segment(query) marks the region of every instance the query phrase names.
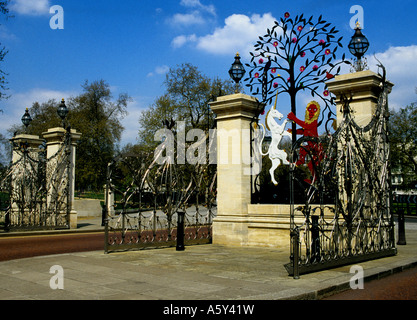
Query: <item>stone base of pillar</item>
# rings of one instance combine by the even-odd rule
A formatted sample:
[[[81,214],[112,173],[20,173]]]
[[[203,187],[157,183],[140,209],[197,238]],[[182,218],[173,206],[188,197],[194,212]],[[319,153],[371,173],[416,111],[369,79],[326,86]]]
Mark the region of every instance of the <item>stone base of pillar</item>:
[[[247,217],[237,216],[221,216],[213,219],[212,230],[213,228],[213,244],[229,246],[246,246],[248,241],[248,224]]]
[[[290,245],[290,205],[279,205],[257,204],[250,204],[248,207],[248,239],[247,246],[272,247],[283,249],[289,251]]]
[[[77,229],[78,223],[78,218],[77,211],[73,210],[70,213],[69,221],[70,227],[70,229]]]
[[[228,246],[269,247],[279,248],[285,250],[290,250],[290,205],[252,204],[248,205],[248,216],[228,215],[217,216],[213,221],[213,244]],[[324,217],[327,221],[331,221],[334,217],[330,209],[333,205],[325,205]],[[302,212],[295,211],[295,221],[298,225],[302,224],[305,218]]]

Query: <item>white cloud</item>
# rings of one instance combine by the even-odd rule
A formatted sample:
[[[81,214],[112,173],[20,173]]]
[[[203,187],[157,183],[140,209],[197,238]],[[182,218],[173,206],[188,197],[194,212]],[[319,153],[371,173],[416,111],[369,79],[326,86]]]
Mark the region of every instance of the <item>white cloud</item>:
[[[17,92],[19,93],[10,92],[11,97],[9,99],[2,102],[2,106],[3,112],[0,116],[0,132],[7,136],[7,131],[12,125],[16,124],[20,124],[20,120],[24,113],[26,108],[30,108],[35,101],[41,103],[46,102],[52,99],[59,101],[63,98],[67,100],[69,97],[77,95],[75,92],[54,91],[56,90],[35,88],[30,90],[26,92]]]
[[[178,36],[173,39],[171,45],[175,48],[179,48],[185,45],[187,42],[190,43],[197,41],[197,36],[194,34],[188,36],[182,35]]]
[[[214,54],[229,55],[233,55],[237,51],[241,52],[243,56],[247,55],[253,50],[253,46],[260,35],[265,34],[266,30],[274,25],[276,19],[269,13],[262,14],[264,15],[255,14],[250,17],[242,14],[234,14],[226,18],[224,26],[218,28],[211,34],[196,38],[195,36],[180,36],[174,39],[173,46],[180,47],[184,45],[188,42],[195,42],[198,49]]]
[[[205,11],[213,15],[216,15],[216,11],[214,6],[212,5],[204,5],[198,0],[181,0],[180,5],[185,6],[183,7],[197,8],[203,11]]]
[[[5,40],[16,40],[18,39],[16,35],[11,32],[8,28],[3,25],[0,25],[0,39]]]
[[[211,19],[216,16],[216,11],[214,5],[206,5],[202,4],[199,0],[181,0],[180,5],[186,8],[188,12],[184,13],[177,13],[172,16],[168,21],[171,25],[178,26],[188,27],[192,25],[202,25],[206,23]]]
[[[139,120],[141,113],[144,109],[145,102],[140,98],[134,98],[132,102],[129,103],[127,107],[128,115],[121,120],[121,125],[125,128],[122,134],[121,141],[121,145],[123,146],[129,143],[134,144],[138,142]]]
[[[12,0],[10,7],[11,11],[13,11],[23,15],[40,15],[49,14],[50,4],[50,0]]]
[[[384,52],[375,54],[375,57],[385,66],[387,73],[387,77],[394,85],[392,92],[389,97],[389,104],[391,109],[398,109],[417,101],[417,95],[415,91],[417,86],[417,66],[415,62],[415,57],[417,57],[417,45],[407,46],[391,47]],[[369,68],[376,73],[378,71],[377,62],[373,55],[367,56]]]
[[[190,26],[191,25],[203,24],[205,21],[199,11],[193,11],[192,13],[184,14],[176,14],[172,17],[171,22],[172,23],[176,25]]]
[[[155,71],[157,75],[158,74],[164,74],[168,72],[169,71],[169,67],[166,65],[162,65],[164,66],[160,66],[156,67]]]
[[[157,66],[154,70],[153,72],[148,73],[148,77],[154,76],[155,74],[160,75],[162,75],[168,72],[169,71],[169,67],[167,65],[163,65],[161,66]]]
[[[63,98],[67,100],[71,96],[75,94],[72,92],[67,92],[48,89],[34,88],[27,92],[12,94],[12,95],[9,101],[15,105],[19,104],[25,107],[31,107],[34,102],[38,102],[41,103],[46,102],[52,99],[59,101]]]

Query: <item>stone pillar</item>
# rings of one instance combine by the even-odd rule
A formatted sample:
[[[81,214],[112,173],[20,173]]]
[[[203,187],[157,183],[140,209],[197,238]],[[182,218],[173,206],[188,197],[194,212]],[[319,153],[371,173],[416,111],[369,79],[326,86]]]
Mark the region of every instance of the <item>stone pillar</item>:
[[[250,127],[253,118],[260,106],[256,98],[242,94],[236,94],[217,98],[217,101],[211,103],[211,109],[217,116],[217,211],[217,216],[213,221],[213,243],[223,245],[242,246],[247,245],[248,239],[248,206],[251,202]]]
[[[71,128],[71,142],[69,158],[69,170],[68,174],[69,184],[69,194],[70,216],[70,229],[77,229],[77,213],[74,208],[75,177],[76,142],[80,139],[82,134]],[[59,159],[55,159],[57,154],[61,147],[63,143],[66,131],[67,130],[61,127],[52,128],[47,131],[43,135],[47,142],[47,153],[48,165],[47,172],[50,172],[56,169]],[[51,181],[47,181],[47,185],[50,185]],[[52,196],[49,193],[50,190],[48,190],[48,197]],[[54,177],[47,177],[48,180]],[[57,174],[61,174],[59,172],[55,171]],[[63,214],[67,214],[64,211]]]
[[[37,160],[38,156],[38,152],[37,152],[39,147],[43,142],[43,141],[39,136],[26,134],[19,134],[14,137],[10,140],[13,145],[12,162],[13,163],[17,162],[21,157],[22,155],[21,148],[27,148],[27,150],[31,156],[33,158]]]
[[[343,119],[343,114],[341,101],[341,97],[344,93],[348,99],[352,96],[352,101],[350,104],[356,123],[361,126],[366,126],[371,121],[372,116],[375,112],[378,101],[379,94],[381,90],[380,86],[381,82],[381,76],[371,71],[370,70],[336,76],[335,79],[326,83],[329,90],[336,96],[337,112],[337,121],[339,125]],[[393,84],[389,83],[392,89]]]
[[[39,168],[37,163],[39,156],[39,146],[44,142],[39,136],[26,134],[19,134],[9,140],[12,144],[12,163],[15,164],[20,160],[22,161],[18,165],[13,167],[12,177],[13,199],[16,200],[21,200],[26,199],[26,201],[30,201],[33,196],[32,192],[36,188],[27,184],[29,182],[33,184],[37,183],[38,172]],[[25,203],[21,203],[20,209],[16,202],[12,202],[12,210],[10,218],[12,224],[18,224],[17,218],[16,214],[21,210],[22,219],[27,209],[25,207]],[[29,157],[25,157],[26,153]],[[28,180],[27,177],[31,177]]]

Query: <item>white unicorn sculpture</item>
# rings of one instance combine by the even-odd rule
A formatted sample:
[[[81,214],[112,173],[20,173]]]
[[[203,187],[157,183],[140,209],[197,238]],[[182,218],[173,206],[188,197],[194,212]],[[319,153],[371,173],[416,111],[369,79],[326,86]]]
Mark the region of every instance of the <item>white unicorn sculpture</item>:
[[[262,151],[262,146],[264,139],[266,130],[264,125],[260,124],[263,128],[263,132],[261,142],[259,146],[260,152],[262,156],[268,155],[272,163],[271,169],[269,171],[272,181],[274,185],[278,185],[274,175],[275,170],[282,164],[286,165],[290,164],[287,158],[286,152],[278,147],[281,141],[283,136],[287,136],[291,137],[291,134],[285,130],[286,125],[288,121],[286,118],[280,126],[275,120],[275,118],[282,121],[283,115],[276,109],[277,103],[278,94],[277,94],[274,107],[268,112],[265,121],[266,127],[271,133],[272,139],[267,153],[264,154]]]

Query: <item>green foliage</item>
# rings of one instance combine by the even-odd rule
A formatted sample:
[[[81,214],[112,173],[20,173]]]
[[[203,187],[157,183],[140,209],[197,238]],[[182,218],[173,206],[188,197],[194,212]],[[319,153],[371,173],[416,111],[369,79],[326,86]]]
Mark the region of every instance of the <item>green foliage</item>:
[[[107,165],[115,155],[116,151],[116,144],[120,141],[123,130],[124,129],[120,122],[121,118],[126,115],[126,107],[131,98],[126,94],[121,94],[115,102],[111,93],[109,84],[102,80],[89,83],[86,81],[83,86],[84,92],[80,95],[70,100],[68,104],[70,110],[69,119],[69,124],[83,135],[78,143],[77,152],[76,188],[80,189],[90,188],[93,190],[101,190],[106,182],[106,175]]]
[[[179,112],[181,108],[177,108],[175,102],[170,98],[168,94],[164,94],[164,95],[157,98],[154,103],[141,113],[139,120],[140,127],[139,134],[139,138],[142,145],[146,146],[151,149],[155,148],[154,133],[158,130],[163,128],[163,121],[166,119],[182,119],[183,115]]]
[[[212,79],[204,75],[194,66],[188,63],[185,63],[169,70],[164,83],[166,87],[166,93],[155,100],[155,101],[147,110],[143,111],[139,119],[140,128],[139,133],[139,137],[142,143],[151,146],[155,146],[154,137],[155,132],[163,127],[164,120],[185,121],[187,128],[197,128],[204,129],[211,128],[214,123],[215,116],[209,109],[208,103],[214,100],[218,96],[230,94],[234,92],[233,84],[229,81],[224,81],[218,78]]]
[[[122,94],[114,100],[108,83],[103,80],[91,82],[86,81],[82,86],[83,91],[79,96],[69,98],[66,102],[69,112],[65,122],[82,134],[81,139],[77,142],[76,161],[76,188],[83,190],[88,189],[101,191],[106,181],[107,164],[112,160],[116,153],[117,145],[120,141],[122,133],[124,129],[120,121],[126,113],[126,107],[131,98],[126,94]],[[62,122],[57,113],[59,103],[55,100],[40,104],[36,101],[29,110],[33,120],[27,129],[27,133],[41,136],[47,129],[62,126]],[[25,132],[23,125],[15,125],[8,131],[17,132]]]
[[[82,199],[89,199],[104,200],[104,195],[103,191],[99,192],[99,191],[95,192],[75,192],[75,198]]]
[[[190,64],[183,64],[174,69],[170,69],[166,76],[165,84],[167,88],[168,95],[183,115],[182,120],[187,120],[191,124],[192,128],[204,128],[207,124],[207,107],[208,103],[218,96],[232,93],[233,91],[230,81],[223,81],[217,78],[211,79],[204,75],[194,66]]]
[[[417,141],[417,103],[413,103],[405,108],[402,108],[397,111],[391,111],[391,115],[389,123],[391,151],[391,160],[393,168],[400,169],[403,179],[402,189],[415,189],[415,185],[417,184],[417,147],[416,149]]]

